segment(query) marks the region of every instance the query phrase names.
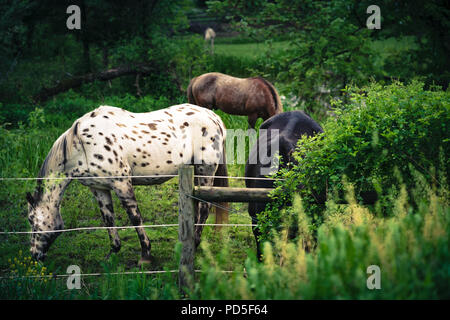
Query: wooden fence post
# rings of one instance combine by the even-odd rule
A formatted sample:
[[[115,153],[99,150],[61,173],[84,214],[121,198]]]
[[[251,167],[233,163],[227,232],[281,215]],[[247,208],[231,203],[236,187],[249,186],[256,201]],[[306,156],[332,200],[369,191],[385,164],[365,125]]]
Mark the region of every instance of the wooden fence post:
[[[192,285],[194,274],[194,264],[195,251],[194,230],[195,208],[194,198],[189,197],[193,194],[194,184],[194,170],[193,166],[188,165],[184,165],[179,168],[179,230],[179,240],[182,245],[179,269],[179,286],[181,290]]]

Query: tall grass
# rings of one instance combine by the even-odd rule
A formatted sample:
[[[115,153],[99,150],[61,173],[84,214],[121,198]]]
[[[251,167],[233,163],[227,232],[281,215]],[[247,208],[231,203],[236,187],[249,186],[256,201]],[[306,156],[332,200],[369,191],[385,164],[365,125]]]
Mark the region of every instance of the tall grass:
[[[447,199],[440,198],[431,190],[428,196],[417,210],[412,213],[408,208],[405,193],[393,201],[392,205],[396,207],[396,215],[390,218],[377,217],[372,209],[358,205],[351,194],[351,204],[347,206],[328,205],[324,224],[319,228],[316,248],[312,250],[307,241],[312,241],[308,218],[303,209],[301,199],[297,197],[294,202],[294,209],[297,213],[300,235],[297,242],[288,241],[286,229],[280,232],[274,243],[264,243],[264,262],[259,264],[249,257],[244,266],[235,267],[236,273],[232,275],[225,275],[221,272],[228,263],[226,245],[219,256],[211,254],[204,259],[202,273],[195,288],[189,293],[192,299],[448,299],[450,295],[450,251],[449,240],[450,212]],[[372,265],[380,266],[381,273],[381,289],[370,290],[367,286],[368,273],[367,268]]]

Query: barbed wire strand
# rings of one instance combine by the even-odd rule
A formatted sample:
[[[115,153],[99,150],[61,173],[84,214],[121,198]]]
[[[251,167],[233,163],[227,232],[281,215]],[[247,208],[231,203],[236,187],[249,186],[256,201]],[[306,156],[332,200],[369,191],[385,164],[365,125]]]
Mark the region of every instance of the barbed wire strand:
[[[234,209],[227,207],[222,206],[217,203],[213,202],[210,202],[199,198],[189,194],[184,193],[184,195],[193,199],[206,203],[211,204],[211,205],[216,207],[238,215],[245,216],[243,215],[247,216],[247,215]]]
[[[115,179],[138,178],[171,178],[179,176],[177,175],[143,175],[141,176],[95,176],[77,177],[73,176],[55,177],[32,177],[34,178],[26,177],[4,177],[0,178],[0,181],[13,180],[61,180],[68,179],[77,180],[100,179]]]
[[[104,273],[81,273],[78,275],[82,277],[85,276],[100,276],[121,275],[125,275],[146,274],[144,275],[151,274],[176,273],[179,272],[178,268],[174,270],[163,270],[141,271],[135,271],[137,272],[131,271],[120,272]],[[0,280],[4,279],[15,280],[19,279],[48,278],[52,279],[61,278],[67,278],[75,274],[59,274],[57,275],[46,275],[24,276],[4,276],[0,277]],[[246,274],[246,271],[222,270],[217,270],[218,272],[223,273],[241,273]],[[195,273],[201,273],[205,271],[201,270],[198,270],[194,270]]]
[[[100,179],[115,179],[138,178],[169,178],[178,177],[178,175],[141,175],[137,176],[95,176],[77,177],[73,176],[55,177],[0,177],[0,181],[12,181],[19,180],[17,181],[48,180],[61,180],[66,179],[77,180]],[[285,179],[276,178],[254,177],[225,176],[210,176],[194,175],[195,178],[214,178],[231,179],[254,180],[263,180],[280,181],[284,181]]]
[[[147,228],[170,227],[178,227],[180,224],[161,224],[159,225],[153,225],[131,226],[124,226],[102,227],[83,227],[66,229],[58,230],[36,231],[0,231],[0,235],[11,234],[33,234],[56,233],[60,233],[78,231],[94,230],[115,229],[124,229]],[[257,226],[252,224],[221,224],[205,223],[203,224],[194,224],[194,226],[219,226],[238,227],[242,227]]]

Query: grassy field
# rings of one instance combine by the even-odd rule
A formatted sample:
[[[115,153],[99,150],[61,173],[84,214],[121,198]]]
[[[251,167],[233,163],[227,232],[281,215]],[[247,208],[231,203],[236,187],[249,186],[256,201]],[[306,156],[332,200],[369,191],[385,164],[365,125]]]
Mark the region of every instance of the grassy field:
[[[284,49],[288,47],[289,43],[288,41],[278,41],[280,42],[262,43],[253,43],[231,44],[223,44],[219,43],[215,44],[215,53],[221,55],[225,55],[241,57],[252,58],[263,56],[264,53],[269,50],[280,50]]]

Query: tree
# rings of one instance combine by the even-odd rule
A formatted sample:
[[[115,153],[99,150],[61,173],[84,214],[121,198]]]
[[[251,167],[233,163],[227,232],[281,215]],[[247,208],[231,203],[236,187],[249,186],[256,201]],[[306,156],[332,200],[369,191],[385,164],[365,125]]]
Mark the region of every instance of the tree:
[[[359,83],[366,82],[369,76],[376,73],[370,60],[370,48],[366,41],[372,31],[365,29],[351,13],[354,8],[353,1],[314,1],[296,0],[292,1],[280,0],[271,2],[259,1],[246,2],[231,0],[225,2],[212,1],[208,2],[210,10],[217,14],[226,14],[228,18],[235,22],[235,27],[264,39],[271,39],[282,35],[289,38],[290,46],[285,51],[269,57],[269,63],[279,66],[275,68],[268,66],[276,71],[272,76],[278,80],[288,84],[287,89],[302,99],[308,111],[322,109],[324,103],[332,96],[340,95],[340,91],[347,83],[354,81]]]
[[[310,111],[322,109],[332,97],[340,96],[343,88],[348,84],[355,83],[363,86],[371,78],[390,81],[391,76],[405,80],[415,76],[425,76],[428,84],[434,81],[444,86],[448,86],[449,76],[449,14],[448,5],[444,0],[424,1],[379,1],[382,20],[381,30],[368,30],[366,23],[367,17],[366,8],[373,3],[369,1],[344,0],[328,1],[296,0],[252,1],[227,0],[223,1],[208,1],[209,12],[229,18],[236,29],[266,40],[275,39],[281,36],[289,39],[290,45],[288,49],[276,54],[269,52],[267,59],[267,69],[272,78],[288,84],[287,89],[305,101],[305,108]],[[411,35],[417,38],[419,44],[418,49],[409,49],[401,51],[400,55],[393,57],[394,64],[387,61],[384,69],[376,64],[378,57],[373,45],[374,41],[394,37],[400,37]]]
[[[33,65],[33,71],[40,74],[38,79],[31,79],[30,72],[24,82],[39,82],[42,88],[37,88],[34,84],[24,92],[17,94],[17,86],[24,87],[19,79],[2,92],[1,97],[6,100],[23,99],[18,97],[35,96],[41,101],[49,97],[52,92],[57,93],[96,79],[102,79],[118,76],[134,74],[138,77],[149,75],[148,66],[152,66],[154,74],[167,72],[160,59],[167,59],[156,53],[169,37],[188,26],[187,19],[184,14],[188,0],[130,0],[124,5],[122,0],[35,0],[17,1],[0,0],[0,8],[4,14],[0,23],[1,31],[2,55],[8,59],[0,59],[0,81],[7,82],[7,70],[19,56],[28,61],[36,60],[40,63],[54,59],[55,63],[45,70],[35,70],[48,65]],[[66,21],[69,16],[65,10],[71,5],[78,5],[81,10],[81,29],[69,30],[66,26]],[[69,68],[57,66],[56,60],[68,61]],[[74,39],[79,46],[74,49]],[[145,71],[141,68],[135,66],[146,66]]]

